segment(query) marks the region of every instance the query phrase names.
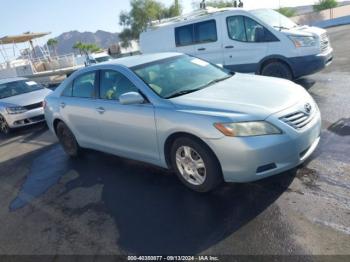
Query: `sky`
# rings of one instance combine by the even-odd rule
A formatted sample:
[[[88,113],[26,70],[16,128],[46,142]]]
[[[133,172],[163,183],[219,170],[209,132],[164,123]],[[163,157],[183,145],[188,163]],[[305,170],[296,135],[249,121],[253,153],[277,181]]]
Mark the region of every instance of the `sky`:
[[[44,0],[0,0],[1,7],[0,24],[0,36],[20,34],[27,31],[36,32],[52,32],[51,37],[55,37],[64,32],[73,30],[84,31],[90,31],[103,30],[111,32],[118,32],[122,29],[118,23],[118,17],[121,10],[130,10],[129,0],[99,0],[95,1],[87,0],[56,0],[52,1]],[[243,0],[246,8],[257,8],[262,7],[277,8],[281,2],[281,6],[293,6],[311,4],[315,2],[314,0]],[[193,0],[180,0],[184,8],[185,13],[192,11]],[[172,0],[158,0],[168,6],[174,1]]]

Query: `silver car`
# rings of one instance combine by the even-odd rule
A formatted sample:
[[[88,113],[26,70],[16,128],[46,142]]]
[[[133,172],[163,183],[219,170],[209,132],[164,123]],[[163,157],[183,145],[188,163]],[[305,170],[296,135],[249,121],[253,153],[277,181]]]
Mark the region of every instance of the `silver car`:
[[[45,115],[48,126],[56,134],[64,149],[70,156],[77,157],[82,148],[89,148],[149,163],[174,170],[182,182],[194,191],[205,192],[212,190],[222,182],[249,182],[275,175],[299,165],[314,151],[319,142],[321,122],[319,109],[310,95],[300,86],[286,80],[274,78],[242,74],[232,74],[217,66],[193,57],[177,53],[160,53],[123,58],[89,67],[76,72],[67,79],[50,95],[46,99]]]
[[[0,79],[0,132],[7,134],[11,129],[26,126],[45,121],[43,106],[43,102],[45,97],[53,91],[45,88],[33,81],[23,78]]]

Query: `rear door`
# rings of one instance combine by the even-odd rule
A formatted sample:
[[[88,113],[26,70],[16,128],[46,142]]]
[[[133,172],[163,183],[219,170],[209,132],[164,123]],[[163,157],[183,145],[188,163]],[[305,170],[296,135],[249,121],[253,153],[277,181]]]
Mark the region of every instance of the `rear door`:
[[[271,33],[261,25],[251,18],[243,15],[236,15],[232,16],[226,16],[226,32],[223,36],[224,42],[224,63],[225,67],[233,71],[244,72],[253,72],[257,71],[258,63],[267,55],[269,38]]]
[[[60,103],[60,114],[64,121],[73,132],[81,146],[90,147],[95,147],[100,144],[101,140],[103,137],[98,123],[99,117],[98,113],[96,110],[96,90],[98,78],[96,71],[92,71],[78,76],[66,87],[61,96]]]

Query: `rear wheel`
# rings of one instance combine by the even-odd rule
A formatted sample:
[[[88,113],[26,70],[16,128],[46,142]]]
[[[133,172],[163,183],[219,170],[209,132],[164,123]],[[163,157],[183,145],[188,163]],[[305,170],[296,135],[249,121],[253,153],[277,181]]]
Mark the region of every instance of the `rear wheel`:
[[[274,77],[283,78],[285,79],[292,80],[293,76],[289,66],[281,62],[271,62],[264,66],[261,71],[261,75]]]
[[[74,135],[68,127],[67,125],[62,122],[59,122],[56,130],[57,136],[64,150],[69,156],[73,157],[77,157],[79,154],[81,150],[80,146],[78,144]]]
[[[9,133],[11,129],[10,128],[5,118],[1,115],[0,116],[0,132],[6,135],[7,134]]]
[[[179,179],[188,187],[197,192],[209,192],[219,185],[223,180],[220,166],[215,156],[211,151],[211,150],[201,143],[191,138],[184,137],[176,139],[171,148],[171,157],[172,165]]]

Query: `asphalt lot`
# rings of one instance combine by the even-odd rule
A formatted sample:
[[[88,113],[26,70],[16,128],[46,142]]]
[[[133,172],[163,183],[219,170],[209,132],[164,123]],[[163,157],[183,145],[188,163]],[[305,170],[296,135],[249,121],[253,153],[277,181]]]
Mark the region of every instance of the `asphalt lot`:
[[[230,254],[350,254],[350,48],[350,25],[328,29],[335,52],[334,64],[322,72],[298,81],[308,90],[318,103],[322,113],[323,125],[321,144],[308,162],[298,169],[255,183],[226,185],[210,194],[198,194],[188,190],[171,174],[147,165],[96,152],[90,151],[78,160],[70,160],[44,125],[16,131],[8,137],[0,136],[0,254],[141,254],[170,254],[174,255],[187,254],[225,255]]]

